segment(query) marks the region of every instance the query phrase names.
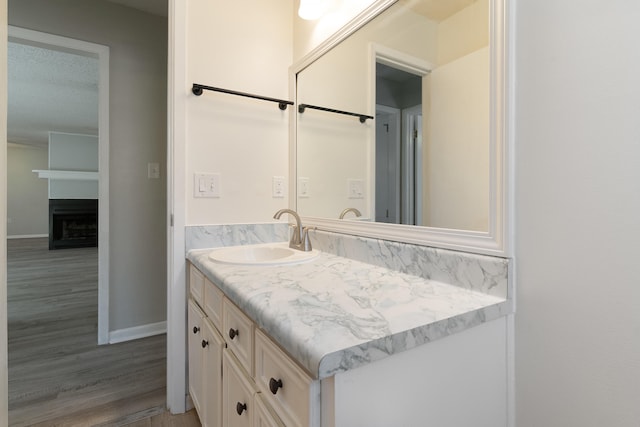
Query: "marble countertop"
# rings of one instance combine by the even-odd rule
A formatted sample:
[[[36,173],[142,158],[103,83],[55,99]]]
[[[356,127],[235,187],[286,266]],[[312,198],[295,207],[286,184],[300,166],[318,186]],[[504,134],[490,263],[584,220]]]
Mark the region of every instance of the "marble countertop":
[[[369,363],[506,315],[512,312],[512,304],[507,299],[403,273],[323,252],[314,260],[301,264],[273,266],[234,265],[218,263],[208,258],[212,249],[197,249],[188,252],[187,258],[215,284],[262,329],[294,358],[314,377],[320,379]]]

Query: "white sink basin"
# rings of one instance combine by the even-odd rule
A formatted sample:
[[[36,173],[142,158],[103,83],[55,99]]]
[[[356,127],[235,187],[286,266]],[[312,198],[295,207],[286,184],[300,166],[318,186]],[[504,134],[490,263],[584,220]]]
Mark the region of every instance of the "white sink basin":
[[[210,259],[217,262],[229,264],[256,265],[276,265],[300,263],[312,260],[319,255],[319,251],[315,250],[306,252],[288,248],[288,242],[276,243],[249,245],[226,247],[213,250],[209,255]]]

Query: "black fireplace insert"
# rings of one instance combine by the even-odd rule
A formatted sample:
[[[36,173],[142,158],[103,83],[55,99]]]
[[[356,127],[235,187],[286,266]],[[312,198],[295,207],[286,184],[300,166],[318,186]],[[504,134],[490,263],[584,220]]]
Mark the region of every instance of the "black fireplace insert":
[[[49,250],[57,249],[89,247],[98,247],[98,199],[49,199]]]

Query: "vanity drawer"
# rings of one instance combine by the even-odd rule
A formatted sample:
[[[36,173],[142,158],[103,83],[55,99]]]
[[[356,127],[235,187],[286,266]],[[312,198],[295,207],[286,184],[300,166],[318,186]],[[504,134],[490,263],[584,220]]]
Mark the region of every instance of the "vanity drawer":
[[[300,427],[309,425],[310,415],[310,405],[312,397],[313,381],[309,376],[260,330],[256,330],[255,355],[255,379],[258,387],[266,401],[270,403],[277,414],[288,427]]]
[[[223,301],[223,328],[222,332],[229,349],[231,349],[244,369],[252,376],[253,372],[254,323],[243,313],[232,302],[225,298]]]
[[[193,298],[198,305],[203,306],[203,296],[204,282],[205,278],[203,274],[193,265],[189,263],[189,286],[190,292]]]
[[[205,277],[204,280],[204,311],[216,328],[220,331],[222,330],[222,318],[224,294],[218,287]]]

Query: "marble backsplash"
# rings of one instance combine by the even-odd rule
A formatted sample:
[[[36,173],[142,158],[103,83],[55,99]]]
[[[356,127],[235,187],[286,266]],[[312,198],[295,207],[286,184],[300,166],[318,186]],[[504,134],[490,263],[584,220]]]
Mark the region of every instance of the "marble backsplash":
[[[510,299],[509,280],[509,260],[505,258],[469,253],[363,237],[316,230],[309,231],[313,248],[325,252],[392,270],[481,292],[490,295]],[[287,241],[289,237],[289,227],[287,223],[277,223],[186,226],[186,250]]]
[[[509,259],[470,253],[364,237],[313,230],[310,235],[313,247],[322,251],[396,271],[482,292],[489,295],[505,298],[509,298]]]
[[[204,225],[186,226],[185,233],[186,251],[194,249],[202,249],[219,247],[268,243],[288,241],[289,237],[289,225],[284,222],[280,223],[238,224]]]

